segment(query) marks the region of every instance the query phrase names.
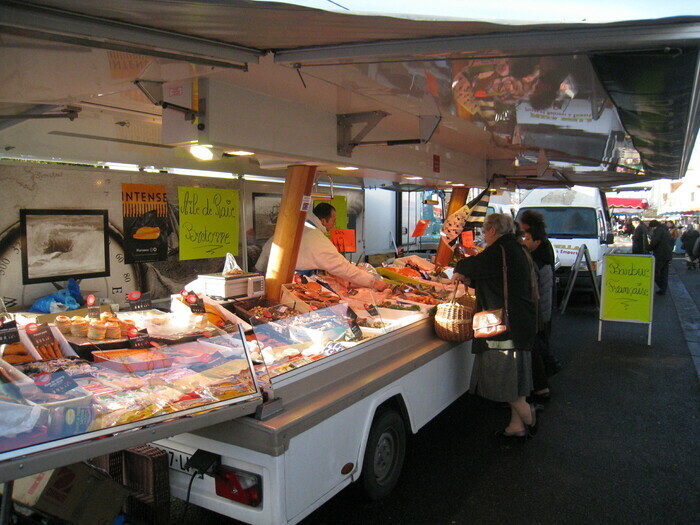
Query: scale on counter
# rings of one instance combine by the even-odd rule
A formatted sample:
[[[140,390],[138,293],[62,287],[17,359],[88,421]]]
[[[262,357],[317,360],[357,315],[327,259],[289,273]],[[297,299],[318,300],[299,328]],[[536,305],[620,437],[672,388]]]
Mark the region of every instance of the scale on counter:
[[[214,299],[220,300],[250,298],[258,297],[263,295],[265,291],[264,277],[255,273],[245,273],[229,276],[225,276],[220,273],[212,274],[197,275],[203,286],[203,293]]]

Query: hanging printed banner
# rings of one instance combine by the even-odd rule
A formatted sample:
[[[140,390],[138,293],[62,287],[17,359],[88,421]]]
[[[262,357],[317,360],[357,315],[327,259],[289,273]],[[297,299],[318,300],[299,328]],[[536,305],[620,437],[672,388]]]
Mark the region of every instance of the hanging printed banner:
[[[330,231],[330,240],[335,245],[339,252],[344,253],[356,253],[356,239],[355,230],[349,229],[332,228]]]
[[[190,187],[178,187],[179,205],[179,238],[180,260],[184,260],[225,257],[227,253],[238,254],[239,234],[239,194],[237,190]]]
[[[122,189],[123,226],[124,236],[124,255],[126,264],[159,261],[167,260],[167,224],[168,211],[166,187],[161,185],[154,185],[123,183]]]
[[[335,227],[341,229],[348,228],[347,197],[344,195],[337,195],[329,200],[314,200],[312,203],[312,209],[318,204],[322,202],[327,202],[335,208],[336,212],[336,220]]]

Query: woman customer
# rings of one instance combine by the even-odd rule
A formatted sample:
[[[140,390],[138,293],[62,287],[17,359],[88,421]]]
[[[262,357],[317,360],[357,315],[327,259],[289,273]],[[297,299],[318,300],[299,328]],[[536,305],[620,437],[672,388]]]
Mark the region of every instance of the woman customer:
[[[507,287],[509,330],[502,334],[488,339],[474,339],[472,347],[476,355],[472,383],[476,394],[496,402],[508,402],[511,409],[511,417],[507,428],[497,434],[509,440],[521,440],[533,434],[536,428],[535,408],[527,403],[526,397],[532,390],[531,350],[537,329],[536,299],[533,293],[533,270],[527,253],[514,234],[515,226],[512,217],[501,214],[491,214],[485,218],[483,230],[487,247],[481,254],[460,260],[455,269],[454,280],[468,283],[475,288],[477,300],[476,311],[505,308],[504,283]],[[503,280],[503,253],[507,268],[506,284]]]
[[[546,234],[546,224],[543,215],[537,211],[528,209],[519,215],[518,220],[520,228],[524,234],[532,229],[540,230],[544,236],[531,253],[532,258],[539,268],[548,265],[551,271],[544,270],[551,276],[552,282],[547,288],[552,296],[548,297],[540,296],[541,305],[549,305],[549,312],[542,320],[536,343],[544,363],[546,375],[551,376],[556,374],[562,369],[562,365],[556,358],[551,350],[550,341],[552,312],[556,303],[555,262],[555,251]],[[542,398],[535,401],[545,401]]]
[[[553,265],[535,256],[538,249],[547,239],[544,228],[540,226],[533,226],[523,233],[522,238],[524,244],[530,253],[534,262],[538,288],[538,317],[539,325],[532,351],[533,391],[530,397],[531,402],[543,403],[549,401],[551,397],[544,360],[544,355],[548,355],[548,335],[545,331],[546,324],[551,322],[552,310]]]

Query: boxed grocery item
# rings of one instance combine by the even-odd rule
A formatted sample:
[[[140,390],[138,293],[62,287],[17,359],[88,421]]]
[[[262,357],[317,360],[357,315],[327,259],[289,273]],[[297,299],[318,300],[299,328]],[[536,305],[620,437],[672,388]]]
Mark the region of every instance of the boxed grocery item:
[[[35,346],[27,333],[27,329],[19,329],[20,342],[27,348],[34,359],[39,360],[49,359],[53,357],[69,357],[77,355],[70,344],[62,333],[54,325],[48,325],[53,338],[56,342],[56,345],[48,348],[51,345],[41,345]],[[54,355],[50,352],[58,350],[61,355]]]
[[[83,463],[77,463],[16,480],[14,484],[13,499],[47,514],[77,525],[111,525],[121,510],[124,499],[129,492],[127,488],[116,482],[100,471]]]

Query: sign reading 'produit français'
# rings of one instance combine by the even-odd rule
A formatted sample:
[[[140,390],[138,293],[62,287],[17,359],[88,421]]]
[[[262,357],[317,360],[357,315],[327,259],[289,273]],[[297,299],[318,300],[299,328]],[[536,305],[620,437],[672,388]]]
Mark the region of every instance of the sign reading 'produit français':
[[[606,255],[602,283],[600,320],[648,323],[652,323],[654,282],[654,258],[649,255]]]

